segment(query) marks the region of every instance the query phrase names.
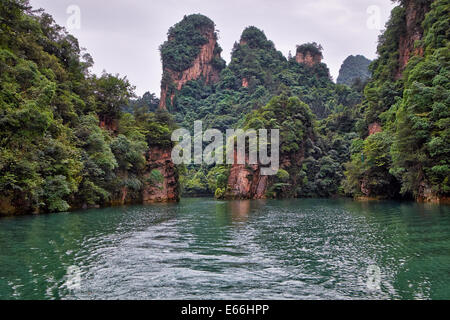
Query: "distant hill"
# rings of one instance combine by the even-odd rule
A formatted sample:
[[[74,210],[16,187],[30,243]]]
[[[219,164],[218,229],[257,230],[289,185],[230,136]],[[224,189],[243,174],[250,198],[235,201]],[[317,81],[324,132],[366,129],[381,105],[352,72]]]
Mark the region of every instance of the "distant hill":
[[[337,79],[337,84],[345,84],[350,86],[358,79],[362,80],[362,81],[366,80],[371,77],[369,69],[370,62],[372,61],[361,55],[355,55],[357,56],[350,55],[352,56],[347,57],[343,63],[340,69],[339,75]]]

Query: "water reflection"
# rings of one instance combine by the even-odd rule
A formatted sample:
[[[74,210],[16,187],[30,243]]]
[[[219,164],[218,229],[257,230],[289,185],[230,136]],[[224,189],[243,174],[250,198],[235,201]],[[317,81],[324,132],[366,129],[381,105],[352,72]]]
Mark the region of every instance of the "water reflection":
[[[237,200],[235,201],[226,202],[226,207],[225,209],[231,217],[232,222],[239,223],[243,223],[247,222],[252,214],[256,214],[267,204],[266,200]]]

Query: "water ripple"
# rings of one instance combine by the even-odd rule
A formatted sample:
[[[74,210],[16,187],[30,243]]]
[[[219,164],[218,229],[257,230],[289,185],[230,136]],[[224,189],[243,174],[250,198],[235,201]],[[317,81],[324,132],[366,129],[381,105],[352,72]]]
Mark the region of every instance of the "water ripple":
[[[227,202],[199,199],[186,199],[177,204],[102,209],[66,214],[0,220],[0,299],[72,299],[332,299],[450,299],[450,294],[450,212],[449,207],[390,202],[364,203],[342,200],[239,201]],[[369,266],[377,266],[380,271],[380,289],[368,287],[369,276],[367,272]],[[71,276],[79,280],[75,285]],[[76,270],[75,276],[67,270]]]

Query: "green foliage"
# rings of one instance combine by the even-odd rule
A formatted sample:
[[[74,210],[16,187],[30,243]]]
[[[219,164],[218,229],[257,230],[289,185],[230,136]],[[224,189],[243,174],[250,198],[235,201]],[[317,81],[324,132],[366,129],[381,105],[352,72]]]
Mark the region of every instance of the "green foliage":
[[[222,188],[217,188],[215,192],[214,197],[217,199],[223,199],[225,197],[226,193],[226,189]]]
[[[325,64],[317,64],[311,67],[297,63],[294,58],[287,60],[263,32],[255,27],[248,27],[243,32],[239,43],[234,45],[230,64],[221,72],[219,82],[213,85],[206,85],[201,79],[188,82],[175,96],[174,107],[175,111],[175,121],[182,126],[193,130],[192,125],[195,120],[203,120],[204,129],[214,128],[224,131],[229,128],[282,128],[282,152],[289,154],[301,153],[305,143],[313,161],[308,162],[308,169],[296,168],[287,171],[296,188],[279,185],[282,190],[290,190],[285,195],[312,196],[326,196],[336,194],[343,176],[343,163],[349,160],[348,147],[340,147],[350,143],[351,139],[332,137],[333,145],[339,146],[340,150],[332,154],[334,166],[332,170],[320,162],[320,158],[332,150],[325,139],[308,139],[314,132],[316,125],[313,119],[313,114],[320,119],[339,114],[333,122],[336,130],[342,130],[342,135],[346,135],[353,129],[355,122],[352,117],[357,116],[351,110],[356,109],[362,98],[361,93],[347,86],[334,84],[330,77],[329,71]],[[207,187],[204,180],[195,173],[208,176],[211,168],[190,168],[183,180],[185,193],[191,194],[208,192],[212,193],[218,188],[226,190],[226,185],[218,187]],[[272,97],[285,94],[284,102],[273,102]],[[317,45],[312,44],[304,46],[314,50],[323,50]],[[326,177],[325,172],[334,171],[333,176]],[[332,131],[330,119],[328,133]],[[322,186],[319,191],[318,184]],[[299,99],[308,105],[301,103]]]
[[[370,78],[371,74],[369,70],[369,66],[371,62],[370,60],[361,55],[357,55],[355,56],[351,55],[345,59],[340,69],[339,74],[337,81],[338,84],[345,84],[351,86],[355,84],[355,82],[360,81],[364,82]]]
[[[290,176],[289,177],[289,173],[285,170],[281,169],[280,168],[277,174],[277,179],[281,180],[282,181],[288,181]]]
[[[190,68],[197,57],[199,56],[202,46],[207,44],[210,40],[214,40],[215,42],[211,64],[215,72],[219,73],[226,66],[226,62],[219,56],[222,51],[217,42],[218,35],[215,31],[215,25],[208,17],[198,14],[194,14],[185,17],[178,23],[171,28],[168,33],[168,40],[160,46],[161,57],[163,68],[162,85],[166,91],[165,104],[168,110],[179,112],[181,117],[185,113],[183,107],[183,101],[181,101],[181,105],[177,103],[178,96],[185,96],[178,94],[178,89],[172,81],[174,74],[180,73]]]
[[[280,130],[280,158],[290,157],[292,162],[290,166],[282,167],[273,179],[269,193],[276,197],[287,197],[296,195],[297,180],[299,180],[300,164],[300,158],[309,151],[307,147],[308,142],[312,143],[316,134],[314,130],[314,116],[308,106],[296,97],[289,97],[286,95],[280,95],[272,98],[268,104],[264,107],[254,111],[246,117],[244,129],[255,129],[268,128]],[[270,150],[269,141],[266,149]]]
[[[214,193],[215,189],[210,189],[208,185],[207,172],[206,168],[199,168],[201,169],[191,168],[193,169],[188,169],[184,175],[184,177],[181,182],[184,194],[191,195],[206,195]]]
[[[313,56],[322,56],[323,47],[320,45],[314,42],[310,43],[308,43],[300,45],[297,46],[296,52],[305,55],[309,53],[310,54]]]
[[[268,41],[266,36],[264,32],[253,26],[251,26],[246,28],[243,32],[241,36],[241,43],[242,45],[246,45],[252,49],[273,49],[274,47],[273,43],[270,41]]]
[[[159,106],[160,102],[158,98],[153,93],[147,92],[143,96],[135,99],[130,100],[128,105],[122,107],[122,111],[129,113],[134,114],[135,117],[139,119],[145,115],[151,112],[156,112]]]
[[[390,147],[392,143],[392,136],[387,132],[380,132],[370,136],[362,142],[361,140],[354,140],[352,148],[355,152],[361,150],[361,153],[354,153],[352,156],[352,161],[346,165],[346,180],[343,184],[344,190],[347,194],[372,196],[391,197],[395,197],[399,191],[399,185],[392,175],[388,174],[392,163],[390,152]]]
[[[449,110],[450,100],[450,7],[448,1],[434,1],[431,10],[424,22],[425,30],[424,35],[425,55],[411,60],[405,73],[405,87],[403,98],[398,104],[393,130],[395,137],[391,152],[394,161],[391,172],[402,182],[402,193],[408,193],[418,197],[424,188],[431,188],[433,194],[440,195],[450,194],[450,114]]]
[[[164,43],[160,48],[163,65],[163,69],[167,68],[171,70],[181,72],[191,67],[194,60],[199,54],[201,46],[208,42],[205,32],[214,32],[215,25],[210,19],[205,16],[198,14],[192,14],[194,15],[184,16],[183,20],[178,23],[169,29],[168,36],[169,40]]]
[[[361,150],[361,140],[356,140],[352,147],[353,159],[347,166],[347,178],[345,184],[347,193],[394,197],[400,194],[406,197],[414,196],[416,198],[439,197],[448,195],[450,190],[448,178],[450,174],[449,167],[450,146],[449,116],[448,107],[450,103],[450,55],[449,42],[450,8],[448,0],[436,0],[431,5],[431,9],[426,15],[424,21],[410,21],[409,24],[416,23],[423,26],[423,38],[415,44],[418,54],[413,54],[400,79],[399,52],[400,40],[406,33],[405,2],[393,10],[385,32],[380,38],[380,43],[378,48],[379,58],[372,63],[373,79],[365,89],[366,100],[362,109],[365,116],[365,125],[374,122],[382,122],[384,132],[375,134],[364,140],[362,162],[359,154]],[[422,1],[419,5],[428,6],[432,1]]]
[[[229,174],[229,170],[228,166],[218,165],[209,170],[206,176],[209,190],[213,192],[217,189],[219,188],[226,189],[228,181]]]
[[[125,78],[105,73],[99,77],[91,74],[92,58],[81,50],[76,39],[65,32],[63,28],[55,24],[50,15],[40,11],[31,11],[27,1],[5,0],[0,3],[0,202],[0,213],[14,214],[64,211],[73,208],[107,204],[120,197],[122,188],[126,187],[137,197],[143,184],[142,178],[146,160],[145,155],[149,144],[167,145],[170,141],[171,117],[163,113],[152,114],[138,106],[137,118],[130,114],[122,115],[121,109],[134,96],[133,88]],[[117,122],[117,128],[106,129]],[[105,124],[105,130],[98,126],[101,122]]]

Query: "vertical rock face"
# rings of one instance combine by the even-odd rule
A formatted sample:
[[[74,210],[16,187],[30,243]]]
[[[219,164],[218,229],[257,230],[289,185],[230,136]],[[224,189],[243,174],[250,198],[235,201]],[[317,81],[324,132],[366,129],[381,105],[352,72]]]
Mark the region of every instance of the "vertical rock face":
[[[439,196],[432,190],[431,186],[424,182],[421,182],[419,189],[417,200],[418,202],[425,203],[447,204],[450,204],[450,197],[444,196]]]
[[[147,161],[144,179],[145,183],[142,191],[137,193],[130,191],[125,185],[118,194],[113,195],[111,202],[109,204],[113,206],[119,206],[131,204],[145,204],[161,202],[174,202],[179,201],[179,179],[177,169],[171,158],[172,147],[151,146],[146,156]],[[154,180],[154,172],[156,169],[159,173],[159,180]],[[126,172],[120,172],[119,175],[126,179],[128,176]]]
[[[377,133],[382,132],[382,128],[380,124],[377,122],[375,122],[370,124],[368,130],[369,128],[369,136]]]
[[[322,55],[320,54],[315,54],[309,51],[305,52],[307,53],[299,52],[297,53],[295,58],[297,62],[298,63],[305,64],[310,67],[311,67],[322,62]]]
[[[222,61],[220,54],[221,50],[217,43],[217,36],[214,25],[208,18],[198,15],[193,16],[199,16],[206,21],[210,21],[208,24],[196,24],[192,34],[183,34],[184,39],[180,39],[182,36],[178,34],[169,34],[168,41],[164,44],[183,46],[182,40],[190,45],[196,41],[194,38],[199,36],[203,37],[205,43],[200,46],[198,55],[189,64],[189,66],[181,70],[172,66],[170,61],[165,61],[164,55],[162,56],[163,62],[163,79],[161,89],[160,109],[168,109],[168,103],[173,104],[176,92],[180,90],[188,81],[202,79],[208,84],[214,83],[219,81],[219,74],[221,70],[220,66]],[[182,27],[189,22],[192,16],[189,16],[174,27]]]
[[[259,165],[247,165],[237,164],[237,154],[235,151],[235,164],[232,165],[228,181],[228,189],[226,197],[232,199],[262,199],[266,198],[266,193],[269,183],[269,176],[261,176],[261,169]]]
[[[431,6],[432,0],[416,1],[418,0],[405,0],[405,17],[406,21],[405,32],[399,39],[399,68],[396,77],[398,79],[402,77],[402,74],[411,56],[418,55],[423,55],[423,48],[419,47],[415,49],[415,41],[422,39],[423,33],[422,23]]]
[[[314,42],[310,43],[307,43],[297,46],[295,59],[297,63],[307,65],[308,67],[312,67],[316,65],[321,63],[323,58],[323,53],[322,55],[323,48],[322,46]]]
[[[178,172],[176,167],[171,158],[171,153],[172,149],[168,147],[152,146],[147,155],[147,180],[149,180],[144,187],[142,198],[143,203],[166,202],[179,201],[179,193]],[[152,181],[151,176],[153,170],[159,171],[161,177],[161,181]]]
[[[265,176],[261,174],[261,165],[237,164],[237,154],[235,151],[235,160],[230,171],[228,182],[226,197],[228,199],[267,199],[267,192],[274,183],[275,181],[275,176]],[[300,150],[294,153],[281,155],[280,162],[280,168],[284,170],[288,170],[294,167],[296,168],[300,168],[305,158],[305,154],[303,146]],[[297,182],[291,179],[290,184],[291,185],[283,187],[284,196],[293,196],[289,189],[293,189],[290,186],[295,186]],[[245,162],[248,163],[248,157]]]
[[[39,213],[39,209],[34,209],[30,200],[25,198],[22,194],[12,193],[10,194],[5,194],[0,196],[0,217],[3,215],[7,216],[27,214],[28,213]]]

